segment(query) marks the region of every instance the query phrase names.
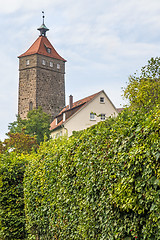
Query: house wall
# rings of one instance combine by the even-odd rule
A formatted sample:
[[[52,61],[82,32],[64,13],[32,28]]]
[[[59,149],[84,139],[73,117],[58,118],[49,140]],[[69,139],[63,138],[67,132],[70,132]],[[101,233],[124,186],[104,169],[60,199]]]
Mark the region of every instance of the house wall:
[[[67,129],[67,135],[70,136],[71,136],[73,131],[79,131],[87,128],[91,126],[96,124],[101,121],[101,117],[97,115],[104,114],[106,115],[106,118],[110,116],[117,116],[118,113],[117,112],[115,108],[110,101],[106,96],[104,92],[101,92],[97,97],[88,103],[89,104],[84,106],[86,107],[80,109],[75,115],[71,116],[68,120],[69,121],[64,122],[64,125],[65,129]],[[90,120],[90,114],[91,112],[96,113],[95,120]],[[52,136],[60,131],[62,131],[62,129],[60,130],[58,129],[52,133]],[[104,103],[100,103],[100,97],[104,97]],[[65,135],[66,133],[66,131],[65,130]]]
[[[68,133],[67,128],[66,130],[63,126],[62,128],[59,128],[53,132],[51,132],[51,138],[53,139],[58,138],[58,137],[67,135],[68,137]]]
[[[65,123],[64,124],[65,128],[69,129],[68,130],[68,136],[72,135],[72,131],[77,131],[88,128],[89,127],[96,124],[101,121],[101,120],[100,116],[97,115],[101,114],[105,114],[106,116],[106,118],[110,116],[117,116],[117,112],[115,108],[111,103],[104,93],[105,92],[102,92],[86,106],[74,115],[74,116],[70,118],[70,120]],[[90,114],[91,112],[96,113],[97,117],[96,115],[95,120],[90,120]],[[100,103],[100,97],[104,97],[104,103]]]

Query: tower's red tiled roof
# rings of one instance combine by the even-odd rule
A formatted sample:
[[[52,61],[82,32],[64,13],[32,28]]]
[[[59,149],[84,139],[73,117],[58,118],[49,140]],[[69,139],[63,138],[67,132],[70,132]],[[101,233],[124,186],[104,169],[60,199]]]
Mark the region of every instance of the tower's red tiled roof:
[[[28,55],[39,54],[44,55],[49,57],[64,61],[66,61],[65,59],[60,56],[49,41],[47,37],[45,36],[39,36],[37,39],[26,52],[20,55],[19,57],[30,56]],[[51,50],[51,52],[49,53],[47,52],[47,48],[50,48]]]

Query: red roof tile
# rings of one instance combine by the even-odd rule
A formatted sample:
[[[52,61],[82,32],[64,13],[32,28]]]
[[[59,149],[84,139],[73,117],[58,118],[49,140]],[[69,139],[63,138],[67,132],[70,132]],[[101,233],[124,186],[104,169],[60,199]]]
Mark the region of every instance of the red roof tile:
[[[47,37],[43,36],[39,36],[37,39],[26,52],[20,55],[19,57],[30,56],[28,55],[39,54],[44,55],[49,57],[64,61],[66,61],[65,59],[60,56],[49,41]],[[51,53],[49,53],[47,52],[47,48],[50,48],[51,49]]]
[[[72,109],[71,107],[69,110],[69,105],[68,105],[64,108],[62,110],[58,115],[57,117],[59,116],[65,112],[70,111],[73,109],[77,108],[77,111],[81,108],[86,104],[91,101],[94,97],[98,95],[101,91],[92,95],[77,101],[73,103]],[[62,125],[63,121],[64,120],[60,121],[56,126],[56,117],[50,125],[50,130],[56,129],[58,127]],[[71,117],[70,115],[70,117],[65,120],[67,120]],[[73,115],[75,112],[72,114]]]
[[[77,101],[73,103],[73,105],[71,109],[72,109],[79,106],[84,104],[92,100],[96,95],[100,93],[99,91],[98,93],[96,93],[92,95]],[[64,112],[68,110],[70,110],[69,107],[69,105],[68,105],[63,109],[62,110],[58,115],[60,115]]]
[[[63,122],[63,120],[61,121],[57,124],[56,123],[56,119],[54,119],[52,123],[50,125],[50,130],[52,130],[60,126],[61,126],[61,125]]]

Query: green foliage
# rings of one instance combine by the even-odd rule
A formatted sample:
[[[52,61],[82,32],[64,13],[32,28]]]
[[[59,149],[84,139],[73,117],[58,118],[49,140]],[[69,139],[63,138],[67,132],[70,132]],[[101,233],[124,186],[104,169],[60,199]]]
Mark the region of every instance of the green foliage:
[[[27,117],[27,121],[25,126],[26,128],[26,133],[31,135],[36,136],[37,140],[37,143],[40,144],[40,142],[43,142],[45,138],[48,139],[49,139],[50,133],[50,116],[44,112],[43,112],[41,107],[37,108],[39,109],[35,109],[29,112],[28,111]]]
[[[158,105],[149,112],[143,113],[139,110],[132,112],[126,109],[116,118],[111,118],[79,133],[77,133],[68,139],[64,138],[47,142],[40,146],[38,153],[33,153],[27,157],[28,165],[25,174],[24,184],[25,194],[25,206],[27,229],[31,239],[52,240],[52,239],[85,240],[110,240],[115,239],[119,240],[136,239],[160,239],[160,155],[159,151],[160,147],[160,109]]]
[[[152,58],[148,61],[148,65],[144,66],[141,70],[140,76],[136,73],[130,76],[129,78],[129,82],[125,90],[124,91],[124,97],[128,99],[130,103],[130,108],[135,109],[139,108],[152,109],[155,105],[160,103],[160,58],[156,57],[158,58]]]
[[[6,151],[13,151],[19,153],[28,153],[32,151],[32,150],[36,150],[38,146],[36,141],[35,137],[32,137],[28,135],[23,132],[12,133],[10,132],[9,131],[8,136],[10,138],[5,139],[4,142],[0,142],[0,153],[4,153]]]
[[[11,154],[5,153],[7,154],[0,154],[0,240],[21,240],[25,239],[26,234],[25,229],[25,222],[24,203],[23,180],[24,173],[25,167],[25,162],[23,156],[19,157],[14,153],[9,153]]]
[[[19,133],[24,132],[26,123],[27,120],[25,119],[22,120],[18,114],[16,117],[17,118],[15,122],[14,120],[14,122],[9,124],[8,129],[9,129],[9,133]]]
[[[43,112],[41,107],[37,108],[39,109],[34,109],[28,112],[27,117],[28,118],[23,120],[18,116],[17,115],[17,120],[12,123],[9,124],[9,133],[19,133],[23,132],[31,136],[35,136],[37,140],[38,145],[39,144],[45,140],[43,139],[49,139],[50,135],[50,129],[49,131],[50,125],[50,116],[44,112]]]

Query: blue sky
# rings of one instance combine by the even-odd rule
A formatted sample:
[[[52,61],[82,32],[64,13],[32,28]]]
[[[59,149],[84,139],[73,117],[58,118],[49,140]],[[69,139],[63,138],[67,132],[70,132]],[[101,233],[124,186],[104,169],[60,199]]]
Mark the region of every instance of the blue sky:
[[[45,24],[50,30],[47,34],[49,40],[61,56],[67,60],[66,67],[66,104],[71,93],[74,97],[75,101],[104,89],[107,94],[116,107],[124,106],[125,103],[121,96],[122,94],[122,87],[125,87],[129,76],[146,64],[151,57],[159,56],[160,50],[160,0],[97,0],[99,1],[83,0],[78,1],[72,0],[34,0],[30,1],[16,0],[0,0],[0,27],[1,31],[0,46],[0,117],[0,139],[3,140],[8,129],[8,124],[14,121],[17,113],[18,105],[18,60],[17,56],[26,51],[39,35],[37,28],[42,24],[42,16],[41,12],[45,10]]]

